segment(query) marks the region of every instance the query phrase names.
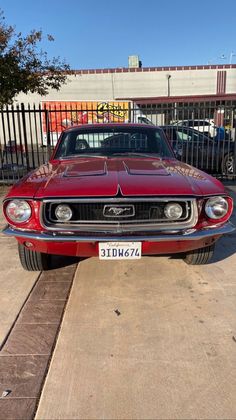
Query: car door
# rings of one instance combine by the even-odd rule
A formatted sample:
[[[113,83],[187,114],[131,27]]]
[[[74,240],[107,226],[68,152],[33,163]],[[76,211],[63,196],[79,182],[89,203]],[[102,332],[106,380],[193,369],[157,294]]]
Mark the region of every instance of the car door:
[[[183,125],[179,126],[168,126],[162,127],[167,137],[170,142],[175,154],[177,159],[193,165],[193,162],[197,159],[194,159],[194,154],[195,156],[194,150],[197,146],[198,140],[197,136],[195,139],[192,133],[192,129]]]
[[[212,151],[213,143],[211,138],[205,135],[198,131],[191,128],[181,126],[183,127],[177,127],[176,132],[176,145],[178,145],[178,154],[181,150],[181,160],[184,160],[186,163],[204,170],[211,168],[212,164]]]
[[[171,144],[177,159],[204,170],[209,167],[211,167],[212,159],[212,140],[208,137],[198,131],[186,126],[164,126],[163,129],[167,137]]]
[[[165,134],[173,150],[175,155],[178,160],[182,160],[182,141],[178,141],[177,134],[177,127],[175,126],[163,126],[161,127]]]

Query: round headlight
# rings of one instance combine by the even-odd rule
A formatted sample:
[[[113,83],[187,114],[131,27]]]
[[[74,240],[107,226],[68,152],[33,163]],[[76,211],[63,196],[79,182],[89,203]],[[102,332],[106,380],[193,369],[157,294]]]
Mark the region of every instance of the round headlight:
[[[212,219],[219,219],[223,217],[227,214],[228,210],[228,203],[226,199],[222,197],[213,197],[208,199],[205,205],[205,211],[208,217]]]
[[[55,210],[55,214],[58,221],[65,222],[69,221],[72,217],[73,214],[71,209],[68,205],[60,204],[62,205],[58,205]]]
[[[164,213],[167,218],[170,219],[175,220],[173,219],[178,219],[182,216],[183,210],[180,204],[176,203],[170,203],[166,205],[164,209]]]
[[[19,223],[25,222],[30,218],[31,214],[31,208],[29,204],[24,200],[12,200],[11,202],[10,200],[6,207],[6,214],[11,221]]]

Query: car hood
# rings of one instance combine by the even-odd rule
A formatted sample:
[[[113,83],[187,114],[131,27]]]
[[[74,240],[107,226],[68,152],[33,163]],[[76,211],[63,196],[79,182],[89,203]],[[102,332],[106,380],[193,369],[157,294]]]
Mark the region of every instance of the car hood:
[[[168,159],[150,158],[105,158],[96,157],[92,158],[81,158],[68,161],[55,161],[43,166],[28,176],[29,177],[15,187],[19,192],[18,196],[32,196],[38,199],[46,198],[65,197],[112,197],[118,194],[125,196],[139,196],[170,195],[177,196],[181,195],[190,196],[198,196],[220,194],[224,192],[224,188],[222,184],[212,177],[196,169],[173,158]]]

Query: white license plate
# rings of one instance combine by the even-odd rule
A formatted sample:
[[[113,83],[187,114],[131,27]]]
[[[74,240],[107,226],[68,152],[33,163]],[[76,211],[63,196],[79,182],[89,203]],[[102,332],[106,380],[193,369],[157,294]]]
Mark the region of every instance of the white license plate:
[[[141,257],[141,242],[100,242],[99,245],[99,259],[108,259],[106,260],[113,259],[140,259]]]

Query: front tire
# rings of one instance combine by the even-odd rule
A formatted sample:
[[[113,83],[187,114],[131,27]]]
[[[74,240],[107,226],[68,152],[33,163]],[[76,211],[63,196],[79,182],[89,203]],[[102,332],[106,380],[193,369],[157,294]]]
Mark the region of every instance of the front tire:
[[[20,261],[23,268],[28,271],[41,271],[48,270],[50,267],[50,258],[49,254],[42,253],[31,250],[27,248],[23,245],[19,243],[18,244],[18,252]]]
[[[190,251],[186,254],[184,260],[187,264],[192,265],[200,265],[207,264],[211,259],[214,253],[214,247],[215,249],[214,243],[213,245],[198,249]]]
[[[234,158],[233,153],[228,153],[230,154],[225,155],[222,162],[222,174],[230,176],[233,176],[234,174]]]

